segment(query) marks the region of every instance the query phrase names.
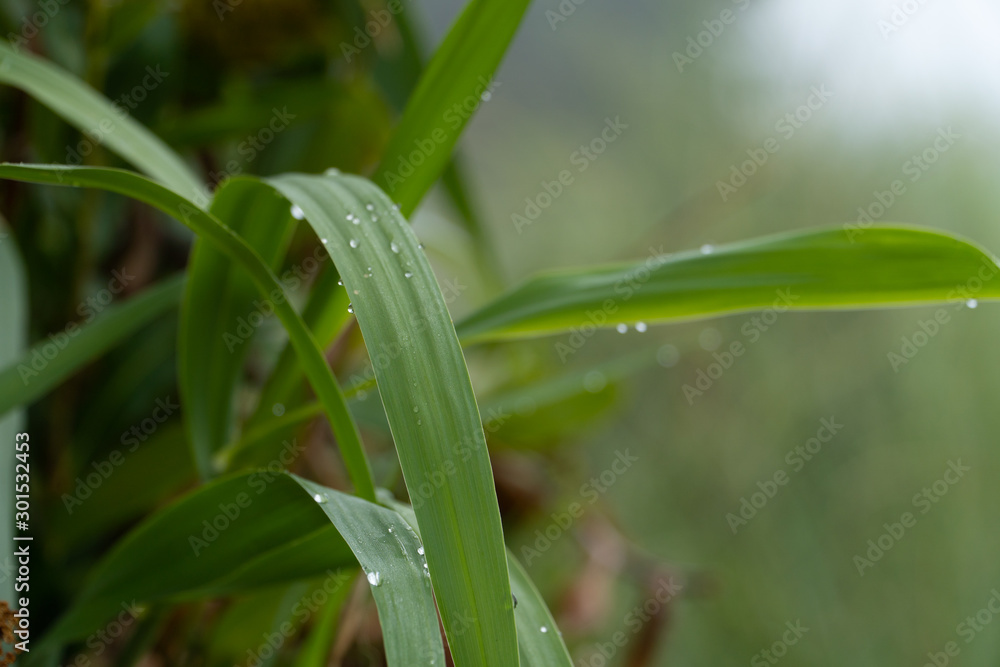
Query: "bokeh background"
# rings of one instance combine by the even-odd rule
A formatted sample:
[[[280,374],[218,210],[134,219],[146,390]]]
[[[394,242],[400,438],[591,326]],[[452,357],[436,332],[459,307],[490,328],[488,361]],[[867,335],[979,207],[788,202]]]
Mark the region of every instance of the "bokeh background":
[[[1000,655],[1000,619],[989,611],[967,626],[1000,588],[1000,534],[997,530],[1000,351],[995,343],[1000,312],[986,302],[975,308],[947,306],[949,321],[904,365],[889,362],[938,308],[853,313],[785,314],[750,339],[747,315],[628,333],[598,332],[568,356],[558,352],[569,336],[471,350],[468,357],[480,395],[501,395],[505,383],[564,376],[576,394],[548,411],[523,411],[491,437],[508,539],[557,613],[578,664],[599,666],[616,631],[628,637],[607,665],[773,664],[759,653],[781,640],[789,622],[809,629],[779,660],[785,664],[922,665],[953,640],[961,650],[948,664],[993,666]],[[898,178],[906,187],[878,221],[926,225],[957,233],[1000,253],[1000,130],[1000,8],[986,0],[842,0],[745,0],[741,2],[540,0],[533,4],[485,102],[461,141],[461,162],[470,200],[485,229],[493,275],[470,250],[455,207],[437,191],[414,218],[444,284],[460,285],[451,304],[456,319],[499,289],[542,270],[646,257],[652,247],[671,252],[790,230],[855,221]],[[32,47],[114,98],[131,90],[153,64],[170,73],[131,113],[196,162],[211,179],[233,158],[248,172],[344,170],[371,173],[414,72],[395,23],[349,63],[340,48],[376,3],[245,0],[220,22],[210,2],[68,2],[31,41]],[[185,477],[165,472],[159,488],[136,490],[133,509],[91,502],[85,520],[66,517],[58,494],[174,385],[173,321],[166,321],[33,408],[32,424],[45,429],[50,568],[46,613],[54,616],[95,558],[144,510],[175,495]],[[139,276],[130,292],[185,262],[188,238],[156,224],[148,210],[109,196],[4,185],[6,209],[30,270],[33,340],[64,327],[83,297],[104,285],[109,269],[126,265]],[[3,159],[61,163],[81,136],[44,109],[7,89],[1,92]],[[404,2],[419,51],[429,54],[462,7],[460,0]],[[300,116],[252,161],[238,151],[241,139],[267,121],[276,105]],[[724,200],[717,184],[773,136],[781,149]],[[780,470],[789,481],[735,535],[727,518]],[[732,341],[747,342],[747,351],[699,397],[684,392]],[[681,592],[636,631],[629,614],[666,577],[681,583]],[[855,560],[907,511],[917,520],[862,576]],[[923,514],[913,499],[958,461],[971,469]],[[574,181],[527,226],[514,219],[566,168]],[[536,558],[529,555],[557,514],[578,501],[587,512]],[[785,457],[817,434],[825,418],[844,426],[798,471]],[[574,153],[599,135],[609,118],[628,126],[580,173]],[[790,136],[777,125],[820,88],[832,93]],[[627,451],[639,460],[594,497],[586,480],[610,470],[617,453]],[[3,34],[19,32],[37,3],[3,1]],[[276,326],[256,344],[247,379],[281,348]],[[911,165],[944,132],[958,136],[917,179]],[[238,657],[238,647],[212,647],[208,664]],[[359,350],[341,363],[347,373],[364,367]],[[95,376],[110,390],[99,397],[85,391]],[[118,164],[100,150],[88,160]],[[700,35],[704,45],[678,59]]]

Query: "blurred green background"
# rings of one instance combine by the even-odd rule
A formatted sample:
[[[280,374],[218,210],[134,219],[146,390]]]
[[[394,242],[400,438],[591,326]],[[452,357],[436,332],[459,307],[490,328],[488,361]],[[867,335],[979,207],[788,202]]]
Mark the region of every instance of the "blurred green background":
[[[987,303],[975,308],[945,307],[950,318],[909,362],[894,369],[888,358],[935,316],[936,308],[841,314],[783,314],[759,336],[747,334],[748,315],[624,334],[598,332],[562,364],[556,338],[469,351],[470,366],[483,395],[511,377],[577,373],[586,396],[614,383],[615,409],[586,402],[510,425],[495,454],[510,544],[521,555],[571,502],[588,506],[565,540],[531,560],[528,571],[548,596],[579,664],[601,666],[601,646],[622,630],[630,641],[607,664],[774,664],[759,654],[781,640],[789,621],[810,629],[779,660],[787,664],[922,665],[952,641],[961,651],[949,664],[993,666],[1000,655],[1000,619],[970,634],[959,625],[985,608],[1000,583],[1000,535],[996,530],[999,415],[989,407],[1000,392],[1000,352],[994,344],[1000,313]],[[879,221],[927,225],[964,235],[1000,253],[997,129],[1000,8],[983,0],[950,3],[762,0],[715,3],[544,0],[534,3],[460,149],[469,190],[506,286],[540,270],[647,256],[650,246],[669,252],[855,219],[898,179],[906,186]],[[113,97],[126,93],[154,62],[170,73],[131,113],[214,174],[239,155],[240,140],[282,106],[303,117],[244,167],[251,172],[318,171],[331,166],[367,174],[376,162],[414,69],[396,29],[347,63],[340,46],[373,4],[248,0],[219,22],[210,3],[122,2],[69,3],[39,32],[33,47]],[[184,263],[186,240],[155,231],[146,211],[92,193],[17,190],[11,218],[31,273],[34,340],[65,326],[97,266],[144,268],[139,282]],[[118,396],[92,397],[73,384],[32,410],[33,420],[50,420],[52,450],[73,439],[75,461],[51,461],[54,517],[61,509],[57,490],[106,448],[102,433],[118,433],[172,387],[171,325],[114,353],[119,360]],[[414,225],[436,261],[442,283],[463,285],[451,305],[456,319],[496,288],[467,249],[455,208],[438,191],[417,214]],[[62,163],[79,136],[36,104],[4,90],[3,159]],[[427,54],[464,4],[456,0],[405,3],[405,15]],[[653,571],[682,580],[684,589],[654,625],[633,633],[629,610],[649,598]],[[855,561],[906,511],[915,514],[916,524],[861,576]],[[734,536],[727,518],[780,470],[789,480]],[[693,401],[684,393],[734,340],[746,343],[748,351]],[[717,186],[772,137],[781,147],[724,201]],[[815,435],[824,418],[844,426],[800,471],[785,459]],[[958,461],[971,469],[923,514],[913,499]],[[529,226],[514,221],[563,169],[574,179]],[[639,459],[592,502],[581,484],[607,470],[625,449]],[[599,136],[609,118],[628,127],[580,172],[579,148]],[[959,137],[917,179],[911,163],[949,129]],[[790,134],[780,120],[799,109],[820,86],[833,94]],[[17,32],[38,3],[4,1],[4,33]],[[559,438],[541,437],[545,422],[581,425]],[[677,62],[701,32],[704,45],[679,69]],[[75,565],[51,588],[73,588]],[[641,369],[617,382],[620,365]],[[275,348],[264,340],[257,351],[264,359]],[[71,559],[55,545],[51,562]]]

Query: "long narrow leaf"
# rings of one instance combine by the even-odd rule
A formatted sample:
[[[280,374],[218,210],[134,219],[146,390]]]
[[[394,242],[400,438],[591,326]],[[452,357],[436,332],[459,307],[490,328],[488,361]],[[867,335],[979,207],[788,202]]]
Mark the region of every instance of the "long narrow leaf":
[[[288,296],[279,281],[260,256],[238,235],[214,217],[173,191],[137,174],[125,170],[80,167],[0,165],[0,177],[30,182],[81,187],[94,187],[125,195],[144,202],[183,222],[201,236],[213,242],[246,270],[263,296],[272,300],[275,312],[287,331],[310,381],[330,420],[349,474],[360,496],[374,500],[374,485],[357,429],[347,409],[343,395],[318,345],[298,314],[288,301]]]
[[[0,41],[0,81],[23,90],[47,106],[68,122],[92,138],[87,140],[103,144],[145,173],[200,206],[208,204],[207,190],[179,156],[150,131],[129,117],[121,106],[115,107],[112,103],[72,75],[52,64],[12,46],[4,41]],[[161,72],[158,68],[150,68],[146,75],[148,85],[159,85],[170,73]],[[80,159],[68,153],[67,162]]]
[[[411,98],[385,152],[374,179],[401,207],[404,215],[409,215],[438,178],[451,159],[452,150],[465,126],[482,100],[489,98],[495,85],[492,79],[519,25],[530,0],[471,0],[434,55]]]
[[[517,665],[517,649],[499,511],[484,434],[466,365],[444,300],[433,273],[411,229],[383,192],[371,183],[357,177],[285,175],[268,181],[299,207],[329,251],[340,272],[370,354],[406,484],[414,499],[433,584],[448,640],[457,667]]]
[[[171,308],[178,304],[184,286],[184,276],[180,275],[162,281],[119,305],[110,306],[88,324],[79,325],[72,323],[63,331],[41,340],[0,371],[0,416],[17,406],[28,405],[46,393],[83,365],[102,354]]]
[[[991,255],[965,241],[945,233],[905,227],[879,227],[858,233],[840,229],[826,229],[775,236],[717,248],[669,256],[654,254],[642,262],[553,273],[533,278],[459,322],[456,327],[464,342],[541,336],[583,327],[614,327],[620,324],[653,323],[688,320],[771,307],[809,310],[850,309],[989,299],[1000,297],[1000,280],[993,280],[1000,269]]]
[[[234,394],[250,342],[260,323],[275,310],[271,298],[262,299],[249,275],[220,249],[202,238],[195,241],[188,267],[189,279],[182,304],[178,351],[179,386],[185,407],[184,417],[190,443],[202,477],[209,477],[212,454],[230,439]],[[236,181],[221,189],[213,200],[211,213],[241,236],[258,253],[272,270],[277,268],[283,257],[294,227],[288,206],[279,198],[249,187],[247,181]]]

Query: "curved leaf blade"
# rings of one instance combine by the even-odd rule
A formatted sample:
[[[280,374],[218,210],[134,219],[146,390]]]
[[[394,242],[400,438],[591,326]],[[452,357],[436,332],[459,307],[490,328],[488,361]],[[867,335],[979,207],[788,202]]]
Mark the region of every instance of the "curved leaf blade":
[[[0,81],[23,90],[83,132],[100,137],[100,142],[145,173],[185,197],[203,206],[209,202],[208,191],[179,156],[151,132],[86,84],[54,65],[23,51],[13,48],[7,41],[0,41]]]
[[[846,229],[825,229],[774,236],[716,248],[709,254],[689,252],[673,256],[655,255],[640,263],[565,271],[534,277],[466,318],[455,327],[464,342],[544,336],[583,326],[613,327],[620,323],[684,321],[766,308],[776,304],[798,310],[840,310],[1000,298],[1000,281],[987,280],[1000,270],[993,257],[965,241],[941,232],[903,227],[870,228],[854,240]],[[977,279],[981,288],[970,291]]]
[[[500,516],[482,425],[468,372],[442,293],[410,227],[383,192],[373,184],[357,177],[285,175],[267,181],[301,208],[332,256],[353,303],[360,328],[375,366],[375,374],[408,489],[420,502],[416,509],[434,589],[456,666],[507,666],[517,664],[516,640]]]

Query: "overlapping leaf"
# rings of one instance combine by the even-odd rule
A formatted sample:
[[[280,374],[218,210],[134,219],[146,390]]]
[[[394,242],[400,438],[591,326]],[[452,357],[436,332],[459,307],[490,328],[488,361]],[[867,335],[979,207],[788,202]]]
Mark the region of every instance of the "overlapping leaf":
[[[655,254],[638,263],[563,271],[533,278],[462,320],[456,327],[464,342],[548,335],[583,327],[613,327],[624,324],[682,321],[773,307],[810,310],[867,308],[997,298],[1000,294],[1000,280],[993,280],[1000,269],[993,258],[970,243],[941,232],[903,227],[874,227],[863,231],[826,228],[758,239],[713,249],[710,253],[696,251],[670,256]]]

